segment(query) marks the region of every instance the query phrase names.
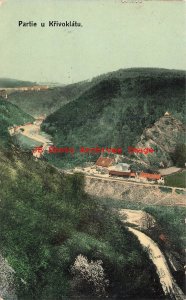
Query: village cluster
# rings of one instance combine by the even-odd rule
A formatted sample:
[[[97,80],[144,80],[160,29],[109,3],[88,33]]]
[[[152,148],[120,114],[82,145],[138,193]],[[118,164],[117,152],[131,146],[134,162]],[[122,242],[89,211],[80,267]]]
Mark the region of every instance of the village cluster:
[[[123,178],[123,179],[138,182],[146,182],[153,183],[164,184],[164,179],[162,175],[161,174],[151,173],[147,173],[142,171],[136,172],[131,170],[131,166],[129,164],[125,163],[118,162],[118,157],[116,156],[115,158],[105,157],[100,156],[96,162],[96,163],[89,167],[81,168],[78,167],[73,170],[76,172],[83,171],[83,173],[91,175],[97,175],[106,177]]]
[[[40,126],[45,116],[41,115],[32,123],[27,123],[21,126],[14,126],[9,128],[9,133],[12,135],[20,134],[29,138],[41,142],[40,146],[35,147],[32,151],[32,153],[36,160],[42,157],[44,153],[55,154],[69,154],[73,155],[77,151],[83,155],[99,154],[99,157],[96,163],[91,163],[91,165],[86,167],[79,167],[70,171],[74,172],[82,172],[89,175],[107,177],[121,178],[127,180],[138,182],[148,182],[153,183],[164,184],[164,178],[159,174],[144,173],[143,170],[136,172],[130,167],[130,165],[124,162],[121,162],[123,155],[122,148],[106,147],[88,147],[80,146],[79,148],[71,147],[56,147],[49,139],[44,137],[39,134]],[[156,151],[151,148],[137,148],[129,146],[128,151],[129,154],[135,154],[149,155]]]

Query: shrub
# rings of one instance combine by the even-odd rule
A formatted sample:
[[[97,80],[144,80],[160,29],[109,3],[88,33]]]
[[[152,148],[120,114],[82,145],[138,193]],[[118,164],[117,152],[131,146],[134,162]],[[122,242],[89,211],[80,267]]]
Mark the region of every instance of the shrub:
[[[83,286],[83,289],[91,290],[93,294],[94,294],[99,297],[106,296],[106,287],[108,286],[109,282],[109,281],[105,279],[104,269],[103,269],[102,265],[102,261],[100,260],[88,262],[87,258],[80,254],[80,255],[77,256],[75,261],[72,267],[71,266],[71,271],[74,276],[74,282],[73,280],[74,288],[77,289],[81,289]]]
[[[184,144],[178,144],[176,147],[175,151],[172,157],[174,163],[179,167],[183,167],[185,166],[186,158],[186,145]]]

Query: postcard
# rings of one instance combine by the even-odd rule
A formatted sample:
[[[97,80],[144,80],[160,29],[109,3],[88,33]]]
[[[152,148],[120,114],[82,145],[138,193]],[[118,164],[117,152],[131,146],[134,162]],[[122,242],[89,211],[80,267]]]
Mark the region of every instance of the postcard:
[[[185,96],[186,63],[185,52],[185,1],[167,0],[151,1],[141,0],[0,0],[0,217],[0,300],[153,300],[164,299],[185,300],[185,267],[186,179],[186,141]]]

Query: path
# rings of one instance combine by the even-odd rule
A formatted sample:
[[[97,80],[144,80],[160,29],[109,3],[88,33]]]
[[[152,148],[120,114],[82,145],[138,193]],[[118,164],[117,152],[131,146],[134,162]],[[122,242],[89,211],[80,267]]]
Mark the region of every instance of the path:
[[[149,237],[145,234],[139,230],[155,227],[156,221],[153,216],[141,210],[121,209],[119,212],[121,219],[124,223],[128,223],[134,225],[139,229],[137,229],[132,227],[128,227],[128,230],[134,234],[138,239],[143,248],[147,250],[149,257],[153,262],[156,268],[156,271],[159,277],[161,285],[165,295],[169,295],[171,299],[181,300],[185,300],[184,294],[175,281],[169,269],[167,262],[163,253],[159,248],[157,243],[156,243]]]
[[[153,262],[156,268],[156,271],[159,277],[162,288],[165,294],[165,295],[169,295],[172,299],[180,300],[184,300],[186,298],[185,297],[181,289],[180,289],[172,276],[168,266],[165,258],[163,254],[156,243],[149,237],[140,231],[130,227],[128,227],[129,231],[130,231],[135,235],[136,235],[140,243],[148,252],[149,257]]]
[[[172,167],[167,168],[163,169],[160,169],[158,170],[162,176],[173,174],[181,171],[183,169],[174,166]]]

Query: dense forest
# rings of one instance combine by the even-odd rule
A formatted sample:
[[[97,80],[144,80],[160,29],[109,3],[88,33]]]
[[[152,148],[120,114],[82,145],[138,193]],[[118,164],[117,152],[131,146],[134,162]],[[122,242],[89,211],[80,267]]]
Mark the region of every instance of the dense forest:
[[[86,81],[81,82],[64,86],[50,87],[46,90],[36,91],[17,91],[8,95],[8,101],[19,106],[22,110],[26,112],[35,117],[39,116],[40,114],[44,114],[48,115],[52,113],[64,105],[73,100],[83,92],[90,86],[90,83]]]

